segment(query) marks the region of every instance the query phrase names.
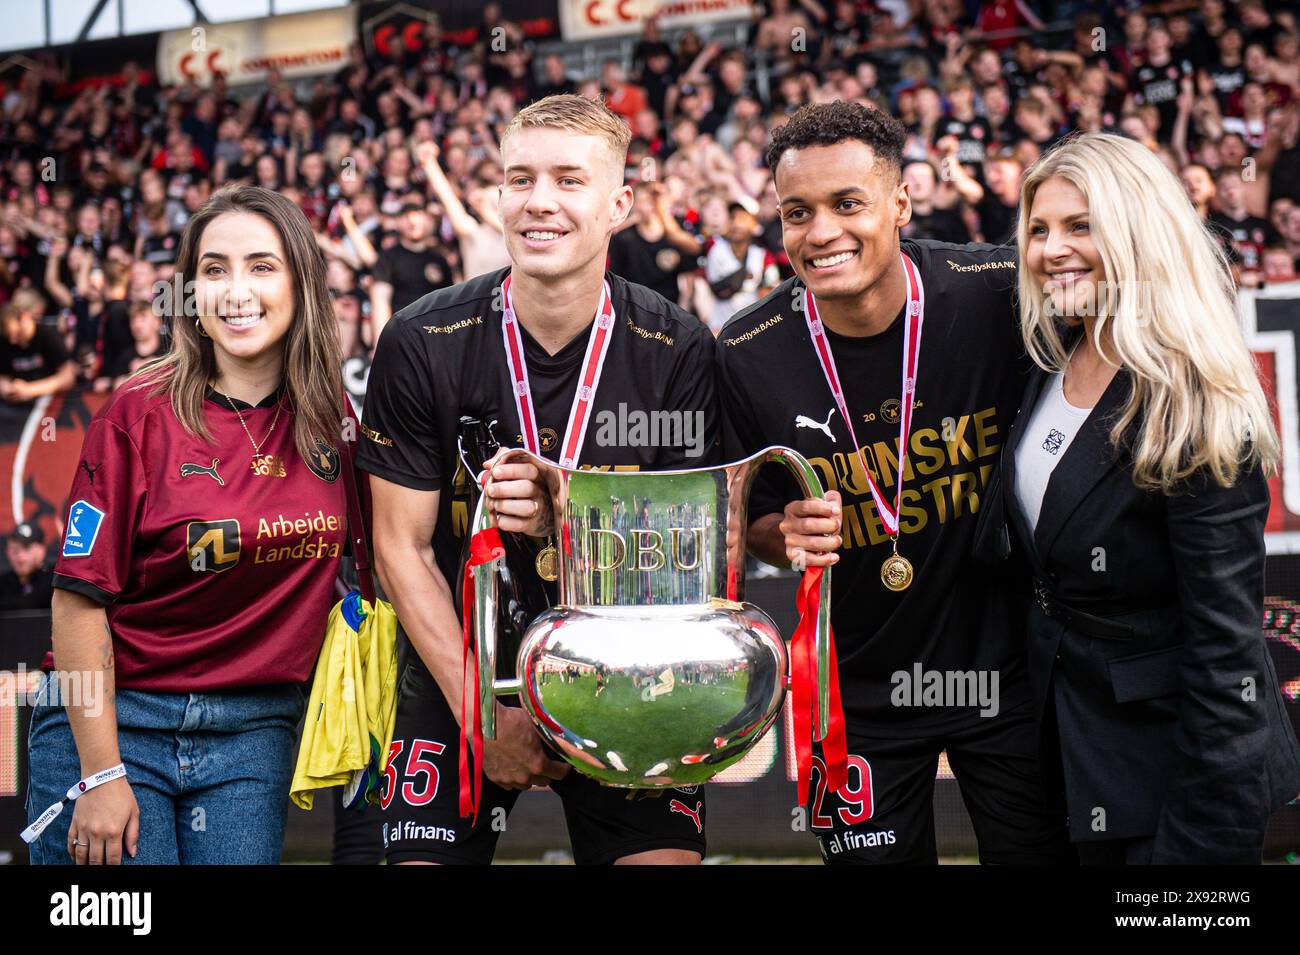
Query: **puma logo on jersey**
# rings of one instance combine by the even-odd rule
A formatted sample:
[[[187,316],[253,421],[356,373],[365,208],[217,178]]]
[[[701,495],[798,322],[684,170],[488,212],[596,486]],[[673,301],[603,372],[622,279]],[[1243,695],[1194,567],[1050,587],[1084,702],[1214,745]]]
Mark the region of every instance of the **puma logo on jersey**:
[[[93,485],[95,474],[102,466],[102,464],[92,468],[87,461],[83,459],[80,463],[80,467],[85,470],[92,485]]]
[[[217,473],[218,458],[213,458],[211,466],[206,466],[190,463],[182,463],[180,467],[180,475],[182,478],[198,474],[205,474],[209,476],[218,483],[218,485],[224,487],[225,483],[221,476]]]
[[[669,811],[672,813],[679,813],[688,816],[694,823],[698,832],[702,834],[702,823],[700,817],[701,810],[703,805],[702,801],[697,801],[694,811],[681,801],[676,799],[671,799],[669,805]]]
[[[829,429],[829,422],[837,409],[832,408],[828,413],[825,423],[820,423],[804,415],[797,415],[795,421],[796,428],[807,428],[822,431],[833,443],[837,443],[835,437]]]

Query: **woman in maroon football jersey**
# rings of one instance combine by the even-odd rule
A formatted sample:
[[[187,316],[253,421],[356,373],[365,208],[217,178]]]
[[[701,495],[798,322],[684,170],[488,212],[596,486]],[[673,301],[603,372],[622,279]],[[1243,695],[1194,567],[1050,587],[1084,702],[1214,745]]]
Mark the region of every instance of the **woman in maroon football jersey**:
[[[340,459],[355,426],[343,405],[340,355],[322,259],[304,215],[285,197],[260,187],[237,185],[220,190],[191,220],[181,242],[176,283],[154,301],[172,306],[172,349],[134,374],[88,426],[55,578],[53,637],[56,671],[46,676],[32,721],[28,814],[44,835],[28,833],[33,863],[274,863],[280,856],[296,726],[333,597],[333,583],[345,538],[346,509]],[[70,786],[81,789],[71,810],[47,820]]]

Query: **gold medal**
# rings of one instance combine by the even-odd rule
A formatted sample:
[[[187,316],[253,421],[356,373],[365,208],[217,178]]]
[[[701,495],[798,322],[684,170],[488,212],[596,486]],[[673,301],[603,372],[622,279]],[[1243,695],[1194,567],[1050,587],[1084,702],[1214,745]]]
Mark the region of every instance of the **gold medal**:
[[[558,578],[558,557],[557,550],[553,542],[549,542],[542,550],[538,552],[535,558],[535,568],[539,577],[548,582],[555,582]]]
[[[894,542],[894,553],[882,564],[881,575],[882,582],[887,589],[896,592],[902,592],[908,588],[914,579],[914,570],[909,560],[897,553],[897,538]]]

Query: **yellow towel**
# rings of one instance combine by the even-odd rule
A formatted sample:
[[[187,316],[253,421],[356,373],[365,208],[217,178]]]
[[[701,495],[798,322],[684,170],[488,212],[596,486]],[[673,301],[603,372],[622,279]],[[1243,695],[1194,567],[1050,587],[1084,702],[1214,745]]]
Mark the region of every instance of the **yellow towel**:
[[[311,810],[316,789],[345,784],[344,804],[350,806],[376,792],[385,771],[394,728],[396,705],[396,615],[390,603],[380,599],[374,608],[354,592],[336,604],[331,613],[315,673],[290,795],[294,805]]]

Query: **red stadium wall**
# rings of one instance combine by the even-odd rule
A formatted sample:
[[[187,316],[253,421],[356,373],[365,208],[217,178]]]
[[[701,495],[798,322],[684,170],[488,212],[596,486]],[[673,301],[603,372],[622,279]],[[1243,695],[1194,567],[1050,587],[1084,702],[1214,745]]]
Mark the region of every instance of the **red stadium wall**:
[[[61,535],[68,495],[79,458],[86,427],[110,396],[86,392],[74,392],[53,397],[45,408],[28,409],[0,408],[0,535],[12,530],[18,518],[39,523],[51,545],[51,555]],[[20,474],[16,474],[16,462],[26,454]]]

